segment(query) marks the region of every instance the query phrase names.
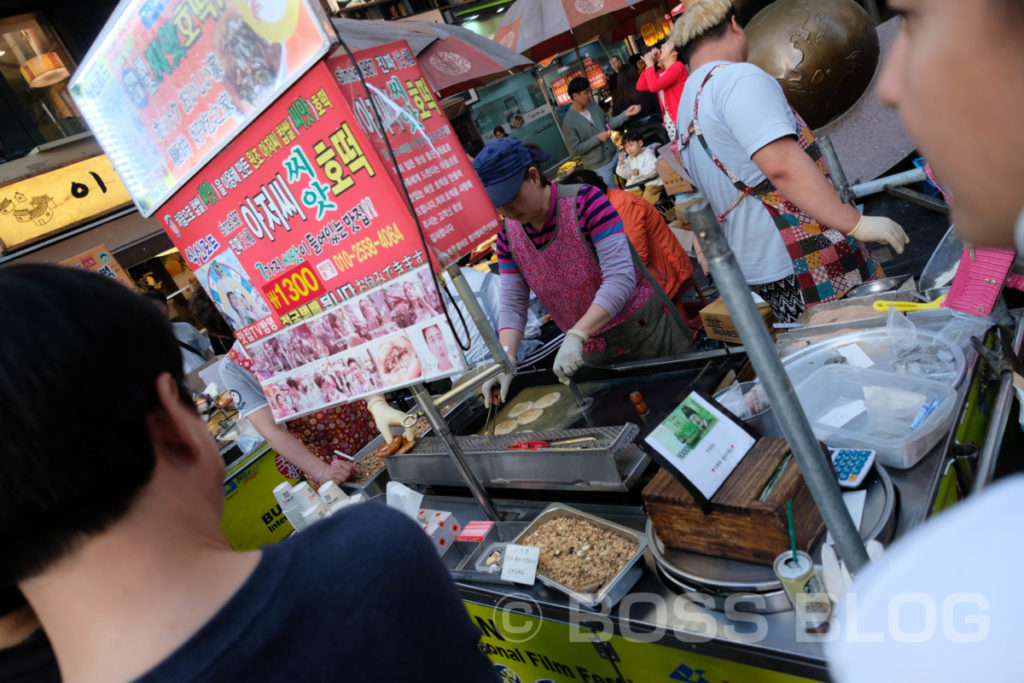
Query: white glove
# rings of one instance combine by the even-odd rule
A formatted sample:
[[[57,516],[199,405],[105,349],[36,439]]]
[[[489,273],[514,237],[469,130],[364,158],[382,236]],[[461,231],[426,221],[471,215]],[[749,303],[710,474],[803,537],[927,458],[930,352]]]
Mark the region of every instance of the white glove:
[[[496,386],[500,389],[499,394],[498,403],[503,403],[506,399],[510,384],[514,375],[514,371],[511,373],[501,373],[483,383],[481,387],[481,391],[483,395],[485,407],[490,407],[491,403],[491,394]]]
[[[854,228],[847,234],[861,241],[872,241],[884,243],[892,247],[898,254],[902,254],[909,239],[902,227],[894,221],[884,216],[862,216]]]
[[[583,364],[583,345],[590,338],[587,334],[573,327],[565,333],[563,341],[553,363],[553,369],[562,384],[568,384],[570,377],[578,371]]]
[[[390,406],[382,395],[376,395],[369,398],[367,402],[367,407],[374,419],[375,424],[379,432],[384,438],[386,443],[391,443],[394,437],[391,431],[391,426],[404,426],[404,422],[407,417],[405,414]]]

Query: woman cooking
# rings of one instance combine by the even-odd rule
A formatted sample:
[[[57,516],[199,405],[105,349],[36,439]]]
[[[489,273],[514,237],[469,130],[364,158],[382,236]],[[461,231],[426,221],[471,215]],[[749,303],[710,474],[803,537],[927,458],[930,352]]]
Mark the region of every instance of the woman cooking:
[[[584,364],[603,365],[613,362],[653,358],[684,352],[689,346],[689,331],[681,329],[666,313],[662,299],[636,267],[618,214],[599,190],[587,185],[558,185],[547,182],[535,160],[534,152],[512,137],[489,143],[472,162],[491,200],[506,222],[495,243],[501,279],[501,307],[499,313],[499,338],[509,357],[514,359],[523,336],[529,294],[532,290],[565,335],[552,368],[564,384]],[[487,404],[495,382],[500,383],[500,398],[504,401],[512,375],[503,375],[481,387]]]

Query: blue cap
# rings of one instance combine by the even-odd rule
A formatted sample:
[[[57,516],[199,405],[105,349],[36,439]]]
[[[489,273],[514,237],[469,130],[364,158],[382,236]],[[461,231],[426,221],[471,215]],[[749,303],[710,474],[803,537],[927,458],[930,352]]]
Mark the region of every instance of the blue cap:
[[[473,161],[473,166],[483,183],[494,207],[500,207],[508,203],[516,196],[523,181],[526,168],[535,160],[539,161],[544,152],[527,147],[519,140],[511,136],[498,139],[486,145]]]

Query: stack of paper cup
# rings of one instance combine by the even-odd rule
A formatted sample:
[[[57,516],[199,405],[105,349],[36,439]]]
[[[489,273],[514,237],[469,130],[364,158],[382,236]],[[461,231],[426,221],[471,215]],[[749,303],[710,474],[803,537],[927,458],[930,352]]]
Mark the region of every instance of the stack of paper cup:
[[[301,514],[302,520],[307,527],[317,521],[324,518],[328,515],[328,509],[324,502],[318,498],[318,500],[304,508]]]
[[[296,532],[303,530],[307,526],[302,516],[302,508],[300,501],[293,488],[288,482],[282,482],[273,489],[273,493],[283,513],[291,524]]]
[[[347,504],[349,497],[335,481],[328,481],[322,485],[318,490],[319,495],[328,508],[328,514],[333,514],[333,512]]]

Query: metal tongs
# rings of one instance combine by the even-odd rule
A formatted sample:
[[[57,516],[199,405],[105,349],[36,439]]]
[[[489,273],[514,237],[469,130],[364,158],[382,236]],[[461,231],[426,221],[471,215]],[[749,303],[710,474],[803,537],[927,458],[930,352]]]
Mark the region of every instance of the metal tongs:
[[[491,398],[486,420],[485,419],[484,432],[485,436],[488,432],[488,424],[490,425],[489,432],[491,436],[494,436],[496,426],[498,407],[498,403],[500,395],[499,389],[495,388],[492,388],[491,393]]]

